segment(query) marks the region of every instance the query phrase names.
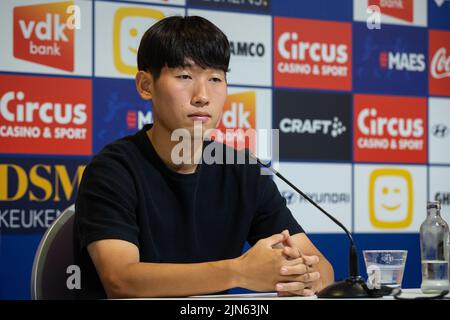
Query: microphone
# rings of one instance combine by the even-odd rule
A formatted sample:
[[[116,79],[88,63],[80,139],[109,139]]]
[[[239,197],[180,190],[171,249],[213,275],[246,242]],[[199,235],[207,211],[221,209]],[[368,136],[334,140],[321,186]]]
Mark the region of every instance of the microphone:
[[[357,250],[351,234],[344,225],[321,207],[314,201],[289,181],[269,164],[264,163],[249,151],[248,150],[248,155],[260,165],[266,168],[287,184],[298,193],[335,223],[342,229],[344,230],[350,242],[349,263],[349,277],[342,281],[335,282],[317,293],[318,298],[368,298],[379,297],[391,293],[385,287],[379,290],[375,289],[369,289],[364,280],[359,274],[358,269],[358,261]]]

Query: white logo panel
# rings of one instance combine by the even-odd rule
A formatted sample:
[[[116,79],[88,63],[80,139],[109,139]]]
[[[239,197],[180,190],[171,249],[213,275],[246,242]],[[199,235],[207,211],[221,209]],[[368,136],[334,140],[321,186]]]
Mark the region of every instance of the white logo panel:
[[[202,16],[214,23],[225,33],[228,38],[231,47],[230,72],[228,75],[228,83],[237,85],[244,84],[248,85],[271,86],[272,49],[271,28],[272,21],[270,16],[223,12],[189,9],[187,15],[195,15]]]
[[[99,76],[121,78],[134,78],[137,71],[137,52],[140,41],[145,31],[152,25],[158,21],[166,17],[176,15],[184,16],[185,10],[181,8],[166,7],[160,6],[140,6],[132,4],[116,4],[101,1],[95,3],[95,75]]]
[[[441,215],[444,220],[450,225],[450,167],[446,167],[430,166],[430,189],[429,200],[440,201],[441,205]]]
[[[429,159],[430,163],[439,164],[450,164],[450,99],[442,98],[429,98]]]
[[[79,9],[78,11],[68,11],[74,19],[66,21],[60,21],[61,17],[57,14],[52,13],[51,9],[47,5],[54,3],[62,3],[70,1],[58,0],[18,0],[14,1],[0,1],[0,38],[2,41],[0,48],[0,71],[53,74],[91,76],[92,72],[92,18],[91,1],[72,1]],[[53,67],[48,65],[48,61],[51,60],[52,49],[56,49],[54,54],[56,58],[60,54],[58,48],[39,48],[48,50],[44,54],[43,50],[30,50],[29,55],[32,51],[36,57],[36,61],[15,58],[13,52],[15,46],[14,41],[18,41],[18,38],[14,39],[14,8],[39,5],[36,10],[31,7],[28,10],[30,20],[24,21],[16,21],[16,25],[21,26],[21,38],[30,38],[37,34],[43,37],[47,36],[53,40],[54,37],[59,38],[55,40],[67,41],[66,36],[69,24],[75,26],[74,30],[74,41],[72,38],[68,40],[73,46],[72,56],[66,58],[65,60],[73,60],[73,71],[68,71],[63,68]],[[42,21],[41,16],[46,13],[46,19]],[[79,29],[74,25],[79,22]],[[38,16],[39,20],[34,19]],[[48,41],[56,43],[57,41]]]
[[[301,163],[292,163],[280,162],[275,166],[279,172],[339,221],[351,232],[352,203],[351,188],[351,164],[323,164]],[[280,179],[275,176],[273,178],[277,185],[281,194],[285,197],[288,207],[298,222],[304,229],[308,233],[343,233],[342,229],[316,208],[299,195],[293,189]]]
[[[373,165],[367,165],[361,164],[355,165],[354,178],[354,192],[355,204],[354,208],[355,232],[383,232],[387,233],[418,232],[421,224],[425,218],[426,214],[427,188],[427,175],[425,166]]]

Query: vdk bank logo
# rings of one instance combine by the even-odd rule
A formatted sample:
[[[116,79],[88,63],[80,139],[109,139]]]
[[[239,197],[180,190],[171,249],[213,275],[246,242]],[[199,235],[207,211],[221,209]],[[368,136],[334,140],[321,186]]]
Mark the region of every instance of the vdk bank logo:
[[[151,25],[165,17],[164,13],[158,10],[140,7],[121,7],[116,12],[114,16],[113,33],[113,47],[114,65],[119,72],[124,74],[133,75],[137,72],[136,63],[136,58],[140,40],[147,29]]]
[[[64,2],[15,7],[13,11],[14,37],[13,54],[15,58],[33,62],[44,65],[67,71],[74,71],[74,32],[73,28],[69,28],[67,22],[71,17],[71,13],[67,9],[75,4],[73,1]]]
[[[389,16],[408,22],[413,22],[413,16],[414,18],[413,11],[413,4],[414,6],[413,0],[369,0],[368,3],[369,6],[374,5],[378,6],[383,14]]]
[[[390,229],[405,228],[411,225],[413,216],[413,186],[412,177],[409,171],[403,169],[387,168],[375,170],[371,173],[369,183],[369,208],[370,222],[374,227],[382,229]]]
[[[229,95],[225,104],[222,116],[217,129],[210,137],[215,139],[215,140],[236,148],[239,149],[244,148],[248,148],[253,152],[255,151],[256,143],[256,136],[255,132],[256,126],[256,91],[250,91],[248,92],[244,92],[232,94]]]

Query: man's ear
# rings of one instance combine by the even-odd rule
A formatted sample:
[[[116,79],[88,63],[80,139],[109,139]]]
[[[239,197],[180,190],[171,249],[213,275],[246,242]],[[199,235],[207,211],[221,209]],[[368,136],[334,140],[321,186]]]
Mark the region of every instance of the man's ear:
[[[142,99],[147,100],[151,100],[152,98],[153,84],[153,79],[152,75],[148,72],[140,71],[138,71],[135,78],[136,88],[138,92]]]

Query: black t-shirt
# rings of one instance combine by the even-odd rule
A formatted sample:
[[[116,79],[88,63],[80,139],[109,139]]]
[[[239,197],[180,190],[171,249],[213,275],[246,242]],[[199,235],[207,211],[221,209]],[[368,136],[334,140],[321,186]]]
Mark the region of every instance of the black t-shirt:
[[[84,172],[77,196],[74,230],[75,258],[81,268],[82,280],[81,298],[105,298],[105,293],[86,248],[88,244],[101,239],[121,239],[135,244],[139,249],[140,261],[160,263],[190,263],[222,260],[240,256],[246,241],[254,245],[258,240],[288,229],[292,235],[303,231],[292,215],[270,176],[261,174],[261,168],[255,164],[199,164],[194,174],[179,174],[169,169],[158,156],[146,134],[151,125],[147,125],[134,135],[123,138],[107,146],[94,157]],[[220,143],[224,155],[229,148]],[[218,142],[205,142],[203,148],[209,144]]]

